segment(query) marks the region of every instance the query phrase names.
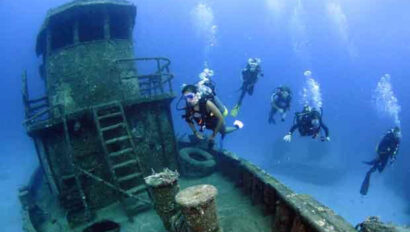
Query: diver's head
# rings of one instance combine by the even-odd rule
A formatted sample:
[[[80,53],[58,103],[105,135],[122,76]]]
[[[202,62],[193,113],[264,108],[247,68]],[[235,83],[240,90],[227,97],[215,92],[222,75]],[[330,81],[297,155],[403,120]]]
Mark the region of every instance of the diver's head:
[[[199,74],[199,78],[202,80],[206,79],[210,79],[213,75],[214,77],[214,71],[208,68],[206,68]]]
[[[286,87],[281,86],[279,89],[279,92],[283,98],[287,98],[290,94],[289,89]]]
[[[303,112],[308,112],[312,111],[312,109],[309,105],[305,105],[303,108]]]
[[[248,63],[247,65],[250,71],[253,71],[251,72],[255,71],[260,64],[261,60],[258,58],[250,58],[248,59]]]
[[[400,138],[401,138],[402,134],[401,136],[401,131],[399,127],[397,126],[393,128],[393,132],[395,136],[395,137]]]
[[[194,105],[198,104],[200,97],[197,86],[193,85],[185,85],[182,90],[183,97],[184,97],[188,105],[189,104],[191,106],[196,106]]]

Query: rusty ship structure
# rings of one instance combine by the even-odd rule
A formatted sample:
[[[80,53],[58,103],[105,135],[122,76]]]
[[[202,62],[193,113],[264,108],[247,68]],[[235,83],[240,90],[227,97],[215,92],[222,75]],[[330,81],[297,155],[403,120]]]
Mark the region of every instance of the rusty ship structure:
[[[244,231],[289,232],[343,232],[356,231],[354,227],[332,211],[309,196],[295,193],[267,173],[256,166],[228,151],[208,150],[206,146],[178,141],[174,133],[170,105],[175,96],[172,86],[173,75],[170,70],[170,59],[160,57],[137,58],[134,52],[133,33],[137,9],[135,5],[123,0],[84,0],[71,2],[49,11],[38,34],[36,52],[43,59],[39,69],[47,94],[43,97],[34,99],[29,96],[26,74],[23,74],[23,100],[25,108],[25,126],[28,134],[34,142],[40,166],[29,183],[20,189],[19,195],[23,210],[23,224],[25,232],[94,231],[132,231],[136,232],[187,231],[209,231],[240,232]],[[210,193],[198,200],[196,194]],[[193,207],[193,198],[199,201]],[[205,189],[200,191],[195,186]]]

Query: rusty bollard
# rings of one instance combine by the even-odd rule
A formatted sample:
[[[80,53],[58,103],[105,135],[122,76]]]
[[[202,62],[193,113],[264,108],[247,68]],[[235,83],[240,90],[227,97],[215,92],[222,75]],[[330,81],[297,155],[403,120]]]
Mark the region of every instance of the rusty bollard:
[[[168,169],[163,170],[165,171],[159,173],[155,173],[145,178],[146,184],[150,187],[155,207],[157,213],[160,217],[166,229],[170,232],[172,222],[171,218],[177,213],[179,209],[175,201],[175,197],[179,190],[178,180],[179,174]]]
[[[182,213],[191,232],[223,232],[219,225],[217,214],[215,199],[217,194],[217,190],[214,186],[210,185],[197,185],[185,189],[177,194],[176,199],[177,204],[181,207]]]

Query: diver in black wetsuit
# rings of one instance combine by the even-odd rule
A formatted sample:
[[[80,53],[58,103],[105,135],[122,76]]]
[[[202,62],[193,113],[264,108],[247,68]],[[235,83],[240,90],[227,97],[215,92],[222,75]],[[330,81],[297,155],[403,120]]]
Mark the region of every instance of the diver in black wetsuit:
[[[198,87],[194,85],[186,85],[182,90],[182,94],[186,101],[185,114],[183,117],[188,124],[191,129],[196,137],[201,140],[205,138],[201,132],[205,129],[212,130],[213,133],[209,136],[208,140],[208,144],[210,148],[215,144],[214,140],[217,134],[220,133],[223,139],[225,135],[243,127],[242,122],[237,120],[234,123],[234,127],[226,127],[225,122],[223,115],[214,103],[210,100],[206,98],[201,97],[201,95],[198,91]],[[196,128],[194,122],[199,126],[199,132]]]
[[[283,122],[290,108],[291,98],[292,100],[291,90],[286,86],[279,86],[274,92],[271,97],[271,110],[270,110],[268,122],[274,124],[275,122],[274,116],[278,111],[281,115],[281,121]]]
[[[366,176],[362,184],[360,192],[363,196],[367,194],[370,182],[370,178],[371,174],[377,170],[381,173],[386,166],[389,159],[392,164],[395,161],[400,144],[401,134],[400,128],[396,126],[388,131],[378,145],[376,150],[378,157],[371,161],[365,161],[364,164],[372,165],[371,169],[367,172]]]
[[[258,58],[249,58],[248,61],[246,68],[242,70],[242,79],[241,94],[237,103],[231,111],[231,116],[236,117],[239,112],[243,99],[247,92],[250,96],[251,95],[253,94],[254,86],[259,78],[259,76],[263,76],[262,70],[260,64],[261,60]]]
[[[322,136],[320,137],[322,141],[330,141],[329,130],[327,126],[323,122],[321,113],[315,109],[305,105],[303,111],[295,114],[294,123],[290,130],[288,134],[283,137],[284,141],[291,142],[292,134],[297,128],[301,136],[312,136],[312,138],[317,138],[321,131],[322,128],[325,133],[325,137]]]

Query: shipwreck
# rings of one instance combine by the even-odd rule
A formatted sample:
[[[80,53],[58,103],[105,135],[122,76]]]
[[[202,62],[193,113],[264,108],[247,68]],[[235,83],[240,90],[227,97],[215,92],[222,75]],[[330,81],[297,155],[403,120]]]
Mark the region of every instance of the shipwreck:
[[[129,231],[140,232],[181,231],[234,232],[264,231],[279,232],[342,232],[357,231],[354,227],[328,208],[307,195],[297,194],[258,167],[228,151],[208,150],[206,146],[180,141],[175,137],[170,105],[176,95],[172,87],[173,75],[170,68],[171,60],[161,57],[136,58],[133,35],[137,9],[134,4],[121,0],[83,0],[71,2],[54,9],[49,10],[37,38],[36,52],[43,60],[38,70],[46,88],[46,96],[38,98],[30,98],[27,82],[27,74],[23,73],[23,97],[25,116],[24,124],[28,134],[33,140],[40,165],[29,183],[20,189],[19,196],[22,206],[23,227],[26,232],[52,232],[67,231],[80,232]]]

